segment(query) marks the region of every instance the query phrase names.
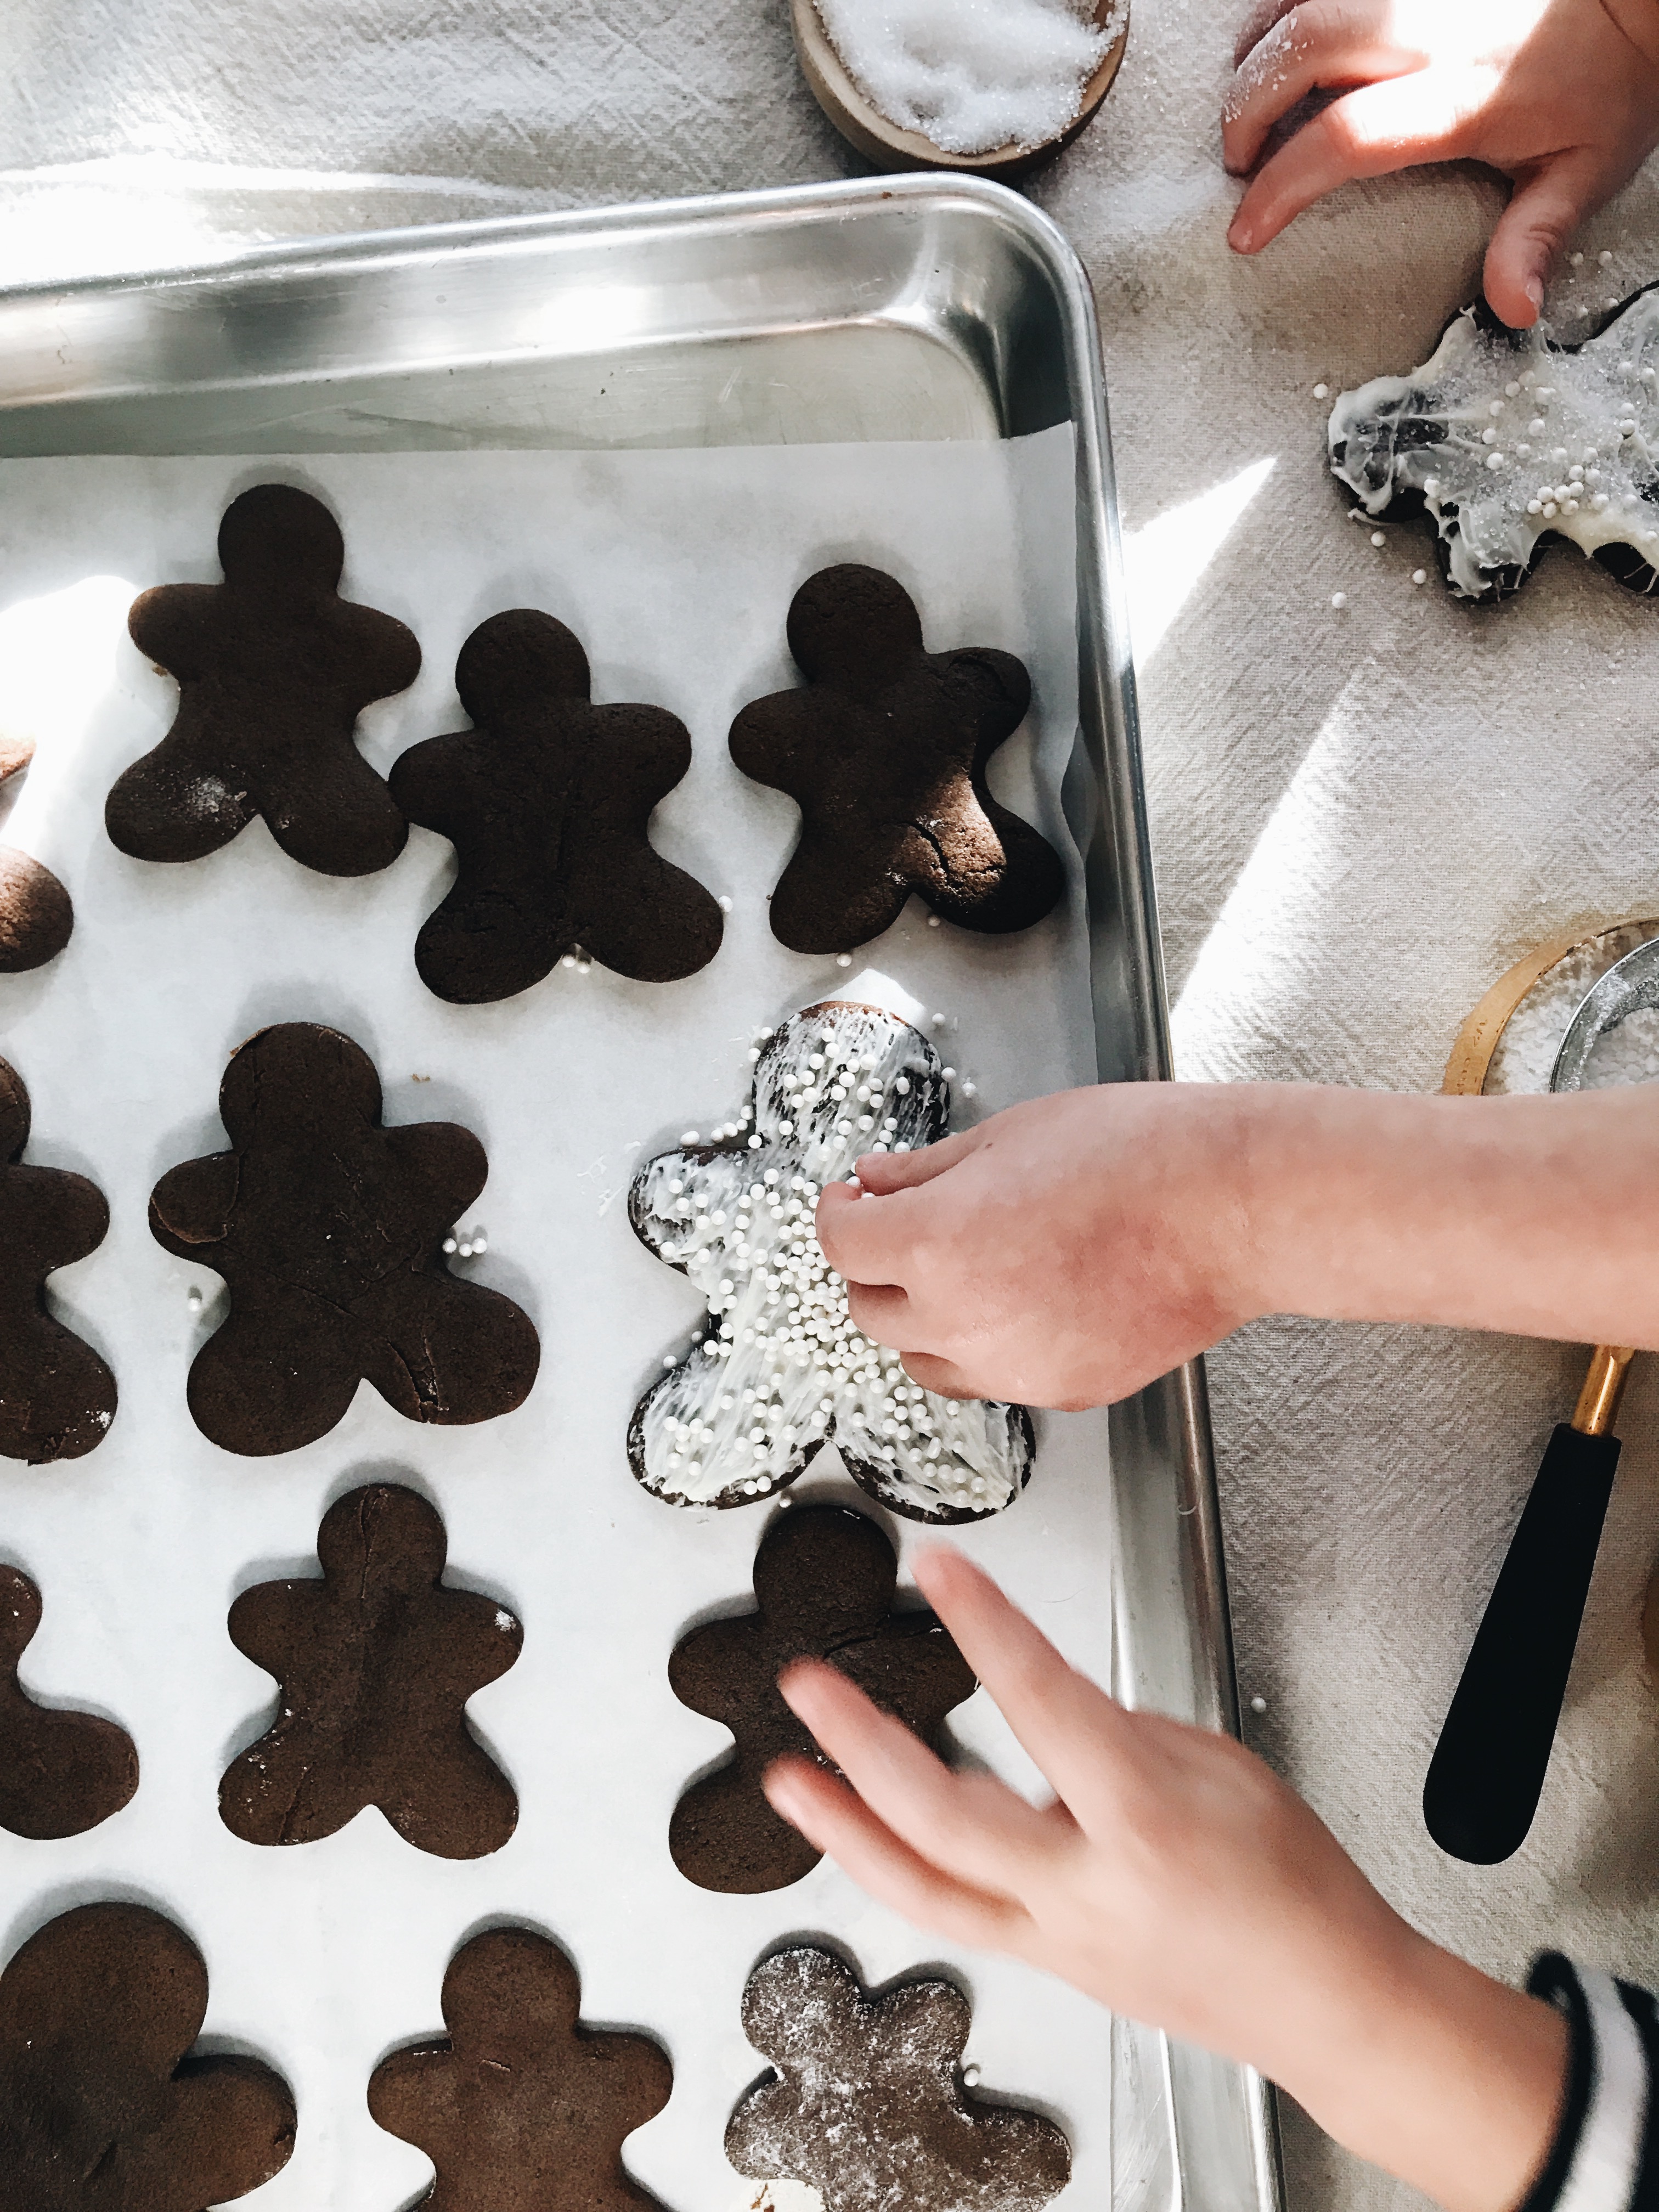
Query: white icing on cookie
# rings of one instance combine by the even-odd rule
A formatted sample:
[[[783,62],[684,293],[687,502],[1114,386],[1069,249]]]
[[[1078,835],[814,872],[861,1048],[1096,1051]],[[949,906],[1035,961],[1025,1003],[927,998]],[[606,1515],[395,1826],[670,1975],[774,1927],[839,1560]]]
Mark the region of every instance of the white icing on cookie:
[[[1589,556],[1605,545],[1627,545],[1650,567],[1659,566],[1659,288],[1637,294],[1596,336],[1574,349],[1557,347],[1539,331],[1512,332],[1469,307],[1452,320],[1431,361],[1405,376],[1381,377],[1338,398],[1328,427],[1332,469],[1372,515],[1383,514],[1399,491],[1419,492],[1445,545],[1449,583],[1460,597],[1485,598],[1498,590],[1502,572],[1526,570],[1540,538],[1550,532],[1571,539]]]
[[[881,1008],[834,1001],[793,1016],[757,1048],[753,1102],[713,1146],[686,1146],[647,1162],[630,1190],[629,1215],[642,1242],[693,1282],[709,1304],[706,1330],[683,1362],[676,1358],[636,1408],[629,1441],[635,1473],[647,1489],[675,1504],[736,1505],[774,1493],[799,1474],[823,1443],[834,1440],[850,1474],[879,1502],[911,1518],[946,1522],[986,1517],[1011,1504],[1027,1478],[1034,1449],[1029,1418],[1019,1407],[939,1398],[908,1380],[896,1353],[867,1340],[851,1325],[843,1280],[827,1265],[813,1227],[817,1199],[828,1182],[849,1178],[854,1160],[870,1151],[919,1149],[946,1133],[949,1095],[938,1056],[921,1032]]]

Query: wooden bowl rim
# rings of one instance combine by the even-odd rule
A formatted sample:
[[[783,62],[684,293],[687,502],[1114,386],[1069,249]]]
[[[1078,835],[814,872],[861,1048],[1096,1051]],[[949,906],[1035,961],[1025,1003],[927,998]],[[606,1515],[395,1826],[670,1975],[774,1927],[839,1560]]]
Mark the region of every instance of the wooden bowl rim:
[[[1121,7],[1122,25],[1085,88],[1079,112],[1060,132],[1033,147],[1010,143],[977,155],[951,155],[921,134],[894,125],[860,93],[827,33],[815,0],[792,0],[792,19],[799,60],[808,84],[830,120],[857,149],[884,167],[921,167],[1010,177],[1036,166],[1070,144],[1097,113],[1110,89],[1124,56],[1130,27],[1130,0],[1097,0],[1094,20],[1101,28]]]

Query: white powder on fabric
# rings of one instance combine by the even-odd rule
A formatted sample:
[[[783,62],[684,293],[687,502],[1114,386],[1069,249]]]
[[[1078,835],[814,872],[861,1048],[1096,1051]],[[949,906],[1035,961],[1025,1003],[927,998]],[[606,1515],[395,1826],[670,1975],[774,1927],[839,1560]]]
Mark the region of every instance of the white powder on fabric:
[[[1006,147],[1034,148],[1061,133],[1079,114],[1085,87],[1119,33],[1119,10],[1103,27],[1090,0],[817,0],[826,35],[861,92],[889,121],[926,137],[943,152],[969,156]]]
[[[1483,1089],[1486,1096],[1547,1091],[1555,1060],[1575,1012],[1591,988],[1616,962],[1659,933],[1659,922],[1637,921],[1613,928],[1572,949],[1533,986],[1510,1018],[1494,1052]],[[1583,1088],[1600,1088],[1659,1079],[1659,1010],[1640,1010],[1597,1040],[1587,1066]]]

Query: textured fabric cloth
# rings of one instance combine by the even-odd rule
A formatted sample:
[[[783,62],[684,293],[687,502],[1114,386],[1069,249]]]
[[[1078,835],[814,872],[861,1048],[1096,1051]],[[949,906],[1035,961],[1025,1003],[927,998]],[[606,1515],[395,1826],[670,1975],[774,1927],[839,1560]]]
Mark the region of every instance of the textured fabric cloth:
[[[1515,602],[1489,612],[1451,604],[1412,530],[1374,549],[1325,472],[1318,380],[1337,389],[1424,360],[1449,312],[1473,295],[1499,187],[1461,167],[1350,187],[1254,264],[1229,256],[1216,125],[1238,6],[1136,0],[1125,68],[1101,118],[1032,190],[1085,256],[1099,297],[1135,603],[1151,807],[1181,1073],[1434,1089],[1460,1020],[1506,966],[1547,935],[1659,909],[1659,782],[1655,770],[1659,605],[1633,600],[1578,555],[1558,549]],[[1475,1869],[1443,1859],[1424,1832],[1418,1802],[1429,1753],[1491,1582],[1553,1424],[1573,1406],[1583,1355],[1565,1346],[1273,1320],[1244,1330],[1211,1361],[1235,1620],[1250,1739],[1294,1781],[1393,1900],[1432,1934],[1513,1980],[1543,1942],[1650,1983],[1659,1978],[1659,1705],[1643,1667],[1638,1612],[1659,1539],[1659,1380],[1639,1361],[1620,1423],[1626,1448],[1551,1775],[1531,1838],[1510,1863]],[[0,21],[0,280],[196,258],[267,237],[820,179],[858,169],[797,76],[784,0],[10,0]],[[1653,171],[1589,228],[1587,260],[1552,302],[1608,301],[1659,273]],[[1382,2209],[1409,2196],[1331,2150],[1291,2113],[1287,2154],[1294,2204]]]

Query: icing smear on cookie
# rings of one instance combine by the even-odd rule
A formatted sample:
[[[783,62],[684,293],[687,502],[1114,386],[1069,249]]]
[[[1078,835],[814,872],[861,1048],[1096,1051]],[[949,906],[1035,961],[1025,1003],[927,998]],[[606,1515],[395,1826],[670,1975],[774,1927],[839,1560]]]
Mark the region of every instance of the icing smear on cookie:
[[[1443,542],[1449,582],[1460,597],[1483,598],[1515,587],[1530,565],[1540,538],[1550,533],[1571,539],[1589,556],[1615,547],[1614,572],[1642,590],[1651,587],[1659,562],[1659,288],[1639,293],[1581,347],[1561,348],[1536,329],[1513,332],[1471,307],[1453,319],[1430,361],[1405,376],[1383,376],[1339,398],[1328,422],[1331,470],[1354,491],[1369,516],[1382,515],[1399,493],[1419,494]]]
[[[828,1182],[848,1179],[862,1153],[915,1149],[942,1138],[948,1126],[949,1093],[938,1054],[916,1029],[881,1008],[832,1001],[793,1016],[757,1048],[753,1102],[716,1145],[681,1146],[647,1163],[630,1191],[630,1219],[645,1244],[693,1281],[709,1305],[704,1332],[683,1362],[675,1358],[635,1411],[629,1442],[635,1474],[647,1489],[675,1504],[737,1506],[774,1493],[798,1476],[824,1443],[835,1442],[849,1474],[877,1500],[908,1517],[937,1521],[978,1519],[1003,1510],[1024,1486],[1034,1450],[1029,1417],[1020,1407],[939,1398],[908,1379],[897,1354],[865,1337],[850,1322],[844,1281],[827,1262],[814,1231],[817,1200]]]

